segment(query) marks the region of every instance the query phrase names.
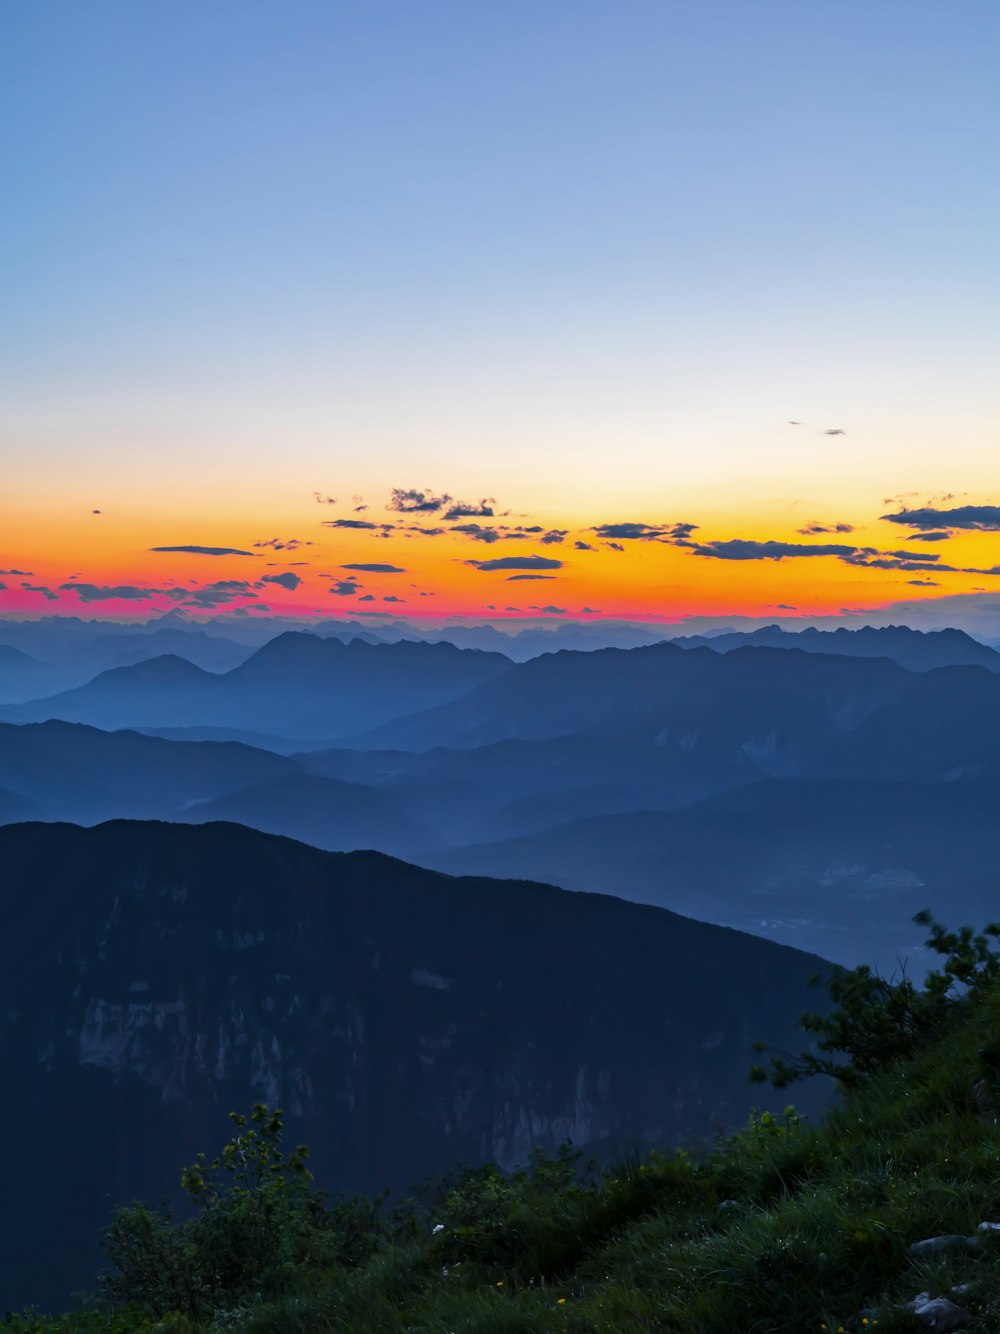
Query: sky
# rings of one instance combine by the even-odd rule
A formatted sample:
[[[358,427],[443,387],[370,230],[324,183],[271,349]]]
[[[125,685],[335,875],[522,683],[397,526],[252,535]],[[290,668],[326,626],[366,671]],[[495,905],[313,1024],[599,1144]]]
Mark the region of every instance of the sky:
[[[7,189],[0,229],[0,614],[145,618],[176,607],[201,615],[632,618],[852,616],[1000,593],[1000,338],[999,9],[992,0],[838,0],[512,0],[486,5],[431,0],[162,2],[38,0],[0,15],[0,142]]]

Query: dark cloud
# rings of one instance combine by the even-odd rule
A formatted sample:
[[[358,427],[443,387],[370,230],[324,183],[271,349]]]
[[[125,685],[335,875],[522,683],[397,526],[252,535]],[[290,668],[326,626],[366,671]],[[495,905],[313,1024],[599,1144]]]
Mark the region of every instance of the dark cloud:
[[[569,530],[557,530],[553,529],[545,533],[540,540],[542,545],[562,544]]]
[[[558,615],[565,614],[567,609],[558,607],[553,605],[540,606],[532,604],[529,609],[538,611],[544,614],[556,614]]]
[[[853,557],[861,549],[841,544],[804,544],[772,541],[759,541],[740,539],[705,543],[690,543],[689,548],[696,555],[710,558],[739,561],[750,560],[771,560],[778,561],[788,558],[826,556]]]
[[[373,602],[376,600],[373,594],[364,594],[357,600],[360,602]]]
[[[496,501],[491,496],[476,502],[454,502],[443,517],[447,520],[453,520],[461,518],[494,517]]]
[[[532,571],[562,569],[563,565],[562,561],[552,558],[536,555],[529,556],[511,556],[482,561],[469,560],[464,563],[476,568],[483,572],[489,572],[501,570],[519,570]]]
[[[490,544],[503,540],[505,535],[495,528],[484,527],[475,522],[462,524],[456,524],[450,531],[470,537],[472,540]]]
[[[362,572],[390,574],[404,573],[406,571],[400,567],[391,564],[379,563],[348,563],[340,566],[341,569],[354,570]]]
[[[948,531],[942,531],[938,532],[932,531],[930,532],[919,532],[910,534],[906,540],[922,542],[927,543],[947,540],[953,535]]]
[[[906,582],[910,585],[921,586],[930,586],[935,587],[940,586],[937,581],[929,579],[921,579],[911,579]]]
[[[382,601],[389,603],[405,603],[407,599],[392,595],[383,596]]]
[[[613,541],[609,541],[604,544],[609,548],[620,553],[623,553],[625,549],[621,543]]]
[[[29,578],[34,577],[32,571],[25,571],[18,569],[0,569],[0,575],[23,577]]]
[[[892,523],[919,529],[961,529],[979,531],[1000,531],[1000,505],[965,505],[950,509],[941,509],[929,507],[910,509],[905,508],[896,513],[881,515],[882,519]]]
[[[684,543],[699,526],[693,523],[679,522],[663,525],[653,525],[643,522],[619,522],[596,525],[591,530],[604,540],[612,539],[619,541],[660,541],[679,544]]]
[[[215,557],[228,555],[245,556],[252,556],[254,553],[239,549],[224,547],[213,547],[194,545],[177,545],[173,546],[161,546],[149,549],[151,552],[162,553],[180,553],[206,555]]]
[[[131,600],[143,600],[164,595],[165,590],[160,589],[127,585],[109,586],[99,586],[89,583],[68,582],[60,586],[60,591],[74,591],[82,602],[89,603],[116,599]]]
[[[360,530],[374,530],[380,526],[370,521],[351,519],[338,519],[331,521],[323,521],[322,526],[333,528],[351,529]]]
[[[621,540],[652,540],[660,538],[665,531],[663,527],[650,525],[643,522],[620,522],[597,525],[592,528],[599,538]]]
[[[797,530],[800,535],[848,534],[855,531],[854,526],[847,523],[825,524],[814,522]]]
[[[336,498],[328,495],[324,495],[318,491],[314,491],[313,496],[317,503],[321,504],[332,505],[337,503]]]
[[[436,537],[442,535],[449,530],[436,527],[426,527],[414,524],[403,527],[402,531],[408,534],[415,534],[430,537]]]
[[[556,576],[551,575],[531,574],[515,574],[507,577],[506,582],[525,581],[555,580]]]
[[[4,582],[0,580],[0,591],[8,591],[8,585]]]
[[[276,538],[259,541],[253,543],[254,549],[269,548],[277,551],[282,550],[294,551],[304,545],[313,545],[313,541],[305,541],[298,539],[291,539],[283,540]]]
[[[328,589],[329,594],[340,597],[355,596],[363,585],[359,584],[355,576],[349,576],[343,579],[332,576],[322,576],[331,578],[335,580]]]
[[[582,551],[594,551],[595,547],[591,544],[582,540],[576,540],[574,543],[574,549]]]
[[[21,587],[23,590],[39,594],[49,601],[55,601],[59,600],[57,594],[50,588],[46,586],[37,586],[22,582]]]
[[[92,515],[101,515],[102,511],[99,509],[94,509],[91,511]]]
[[[292,572],[284,572],[279,574],[265,575],[259,582],[262,584],[271,583],[282,587],[289,591],[294,591],[302,581],[302,577]]]
[[[446,494],[438,496],[429,490],[393,488],[387,509],[402,513],[436,513],[450,504],[453,498]]]
[[[584,606],[581,610],[581,614],[599,614],[601,609],[595,609],[588,606]]]
[[[839,428],[828,428],[823,431],[823,434],[827,436],[844,436],[847,434],[846,430]]]

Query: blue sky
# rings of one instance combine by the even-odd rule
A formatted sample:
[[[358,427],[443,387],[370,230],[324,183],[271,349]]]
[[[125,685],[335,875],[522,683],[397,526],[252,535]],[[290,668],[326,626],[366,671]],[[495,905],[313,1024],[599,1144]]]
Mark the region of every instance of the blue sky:
[[[0,385],[9,406],[2,447],[16,462],[15,491],[25,505],[78,484],[136,506],[208,493],[216,504],[280,503],[335,482],[359,490],[409,483],[505,495],[571,519],[602,498],[627,514],[652,492],[660,505],[727,514],[748,498],[766,509],[805,494],[875,505],[881,492],[957,490],[987,502],[996,430],[998,172],[996,75],[1000,11],[994,3],[587,3],[235,3],[33,2],[3,14],[4,291]],[[781,432],[787,418],[851,429],[834,456]]]

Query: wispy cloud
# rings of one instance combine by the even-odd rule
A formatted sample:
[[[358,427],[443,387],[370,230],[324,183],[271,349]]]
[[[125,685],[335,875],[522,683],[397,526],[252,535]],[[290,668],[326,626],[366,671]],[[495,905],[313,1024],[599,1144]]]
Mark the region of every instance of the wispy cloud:
[[[160,546],[149,549],[153,553],[178,553],[204,555],[215,557],[230,555],[237,556],[252,557],[253,553],[245,550],[227,547],[215,547],[186,544],[184,545]]]
[[[340,569],[352,570],[362,572],[393,574],[406,573],[404,569],[393,564],[381,563],[348,563],[340,565]]]
[[[451,504],[453,498],[447,494],[437,495],[428,490],[393,488],[387,508],[392,511],[403,513],[435,513]]]
[[[557,559],[536,555],[529,556],[511,556],[482,561],[468,560],[463,563],[478,569],[482,572],[488,572],[504,570],[515,570],[534,571],[559,569],[563,567],[563,562]]]
[[[1000,505],[966,505],[948,509],[926,507],[910,509],[904,508],[898,512],[881,515],[883,520],[899,525],[920,529],[958,529],[995,532],[1000,531]]]
[[[461,518],[467,518],[486,517],[491,519],[494,515],[496,502],[493,497],[488,497],[476,502],[468,502],[458,501],[452,504],[443,517],[447,520],[455,520]]]

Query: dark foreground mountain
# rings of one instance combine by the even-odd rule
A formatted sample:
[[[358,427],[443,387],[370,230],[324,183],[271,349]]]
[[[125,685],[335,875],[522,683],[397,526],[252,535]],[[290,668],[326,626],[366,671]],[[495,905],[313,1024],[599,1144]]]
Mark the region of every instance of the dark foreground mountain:
[[[178,1166],[224,1135],[226,1111],[260,1100],[285,1107],[294,1139],[308,1139],[324,1181],[336,1189],[397,1187],[462,1160],[522,1163],[535,1145],[553,1147],[566,1138],[597,1153],[706,1135],[743,1120],[750,1099],[745,1077],[755,1037],[786,1046],[817,959],[774,944],[607,897],[571,895],[544,885],[453,879],[372,854],[332,854],[228,824],[192,827],[120,822],[91,829],[34,823],[0,829],[6,924],[0,943],[0,1047],[8,1090],[2,1114],[7,1198],[1,1247],[0,1307],[54,1302],[88,1281],[98,1257],[92,1246],[112,1202],[174,1195]]]
[[[103,672],[85,685],[49,698],[3,709],[3,718],[17,723],[61,719],[110,729],[131,728],[226,727],[299,738],[346,736],[381,724],[398,715],[440,705],[509,670],[512,664],[500,654],[458,649],[449,644],[410,643],[374,644],[289,632],[272,639],[238,667],[223,673],[208,672],[173,654]]]

